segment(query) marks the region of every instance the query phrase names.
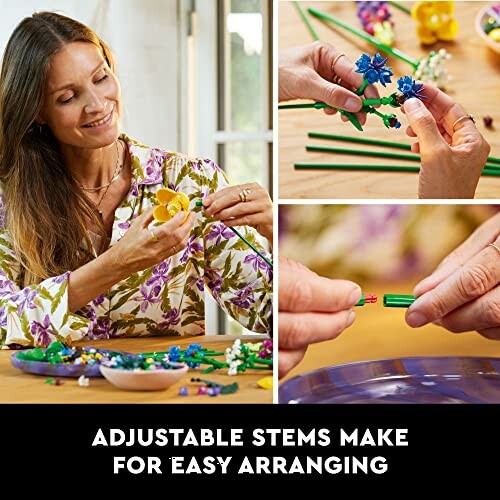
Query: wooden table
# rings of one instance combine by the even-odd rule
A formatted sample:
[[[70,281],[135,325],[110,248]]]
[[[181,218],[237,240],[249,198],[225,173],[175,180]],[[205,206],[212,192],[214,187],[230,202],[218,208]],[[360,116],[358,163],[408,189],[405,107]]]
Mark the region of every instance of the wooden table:
[[[231,377],[223,370],[200,376],[201,369],[189,370],[185,377],[179,382],[164,391],[144,392],[122,391],[103,378],[90,378],[90,387],[80,387],[74,378],[64,378],[64,384],[58,386],[44,383],[48,377],[25,373],[13,367],[10,361],[13,351],[0,351],[0,403],[180,403],[203,404],[238,403],[272,403],[272,391],[256,387],[256,381],[272,372],[265,370],[251,370]],[[235,338],[241,338],[242,342],[261,341],[265,336],[206,336],[183,338],[172,340],[162,337],[128,338],[99,341],[75,342],[77,346],[89,345],[103,349],[118,350],[136,353],[168,350],[170,345],[178,345],[185,349],[189,343],[197,342],[214,350],[223,351],[234,343]],[[198,377],[225,384],[238,382],[240,388],[236,393],[214,397],[195,395],[200,384],[190,382],[191,377]],[[189,396],[178,396],[179,388],[182,384],[189,388]]]
[[[350,123],[343,123],[338,116],[326,116],[321,110],[307,109],[278,110],[279,122],[279,199],[324,198],[346,199],[383,198],[417,198],[418,175],[414,173],[365,172],[345,171],[295,171],[292,165],[296,162],[398,164],[419,165],[415,162],[313,152],[305,152],[305,144],[319,144],[328,146],[400,152],[404,151],[336,141],[314,140],[307,137],[307,132],[333,133],[411,143],[405,133],[406,119],[402,118],[403,128],[398,130],[386,129],[377,117],[369,116],[364,132],[357,132]],[[500,56],[487,47],[475,32],[474,23],[477,11],[490,2],[455,2],[456,16],[460,26],[460,32],[455,42],[440,42],[430,47],[420,46],[415,31],[415,23],[408,15],[390,5],[395,23],[396,47],[413,58],[418,59],[436,49],[444,48],[454,57],[446,64],[453,79],[447,87],[447,93],[476,118],[478,128],[492,147],[491,155],[500,158]],[[279,49],[303,45],[314,41],[292,3],[281,1],[279,5]],[[364,52],[372,54],[376,52],[375,47],[340,28],[331,28],[317,19],[309,17],[320,39],[333,44],[341,52],[345,52],[354,62]],[[353,26],[360,27],[354,2],[301,2],[303,9],[311,7],[334,16]],[[476,198],[500,198],[500,178],[482,177],[476,192]],[[392,84],[385,89],[378,85],[382,95],[388,95],[397,89],[396,78],[413,72],[408,64],[391,57],[389,61],[395,76]],[[486,129],[481,118],[490,114],[494,120],[493,129]],[[402,113],[396,109],[396,114],[401,117]]]
[[[310,346],[303,361],[283,379],[288,379],[296,375],[324,367],[360,361],[376,360],[418,356],[473,356],[500,357],[500,342],[486,339],[474,332],[459,334],[453,334],[437,326],[430,325],[417,329],[412,329],[404,322],[405,309],[393,308],[384,308],[381,303],[355,308],[356,319],[353,325],[334,340]],[[367,293],[376,293],[380,300],[384,293],[411,293],[412,283],[395,286],[364,287]]]

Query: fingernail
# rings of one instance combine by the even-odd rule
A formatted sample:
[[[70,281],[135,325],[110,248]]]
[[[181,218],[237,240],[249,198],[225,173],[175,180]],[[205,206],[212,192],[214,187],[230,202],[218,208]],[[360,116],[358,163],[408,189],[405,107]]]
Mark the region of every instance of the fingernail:
[[[352,97],[348,97],[345,101],[343,108],[345,110],[355,112],[359,111],[361,107],[361,103],[359,99]]]
[[[353,305],[357,303],[361,298],[362,293],[360,287],[356,287],[354,291],[352,292],[350,296],[349,305]]]
[[[421,108],[423,105],[421,101],[416,98],[412,98],[405,101],[404,106],[407,112],[408,111],[414,111]]]
[[[415,328],[423,326],[429,322],[429,321],[426,316],[422,313],[418,311],[413,311],[409,312],[406,319],[407,323],[410,327]]]
[[[352,311],[351,311],[347,319],[345,328],[346,328],[350,327],[353,323],[356,317],[354,312]]]

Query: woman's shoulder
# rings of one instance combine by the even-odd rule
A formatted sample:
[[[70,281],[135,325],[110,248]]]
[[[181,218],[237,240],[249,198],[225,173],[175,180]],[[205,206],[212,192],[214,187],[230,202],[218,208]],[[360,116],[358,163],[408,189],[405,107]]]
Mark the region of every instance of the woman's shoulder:
[[[197,174],[203,174],[212,176],[215,171],[223,172],[220,168],[213,160],[206,158],[188,155],[160,147],[154,147],[145,145],[123,134],[122,137],[127,144],[132,163],[132,169],[135,177],[141,179],[140,183],[149,184],[161,182],[164,176],[178,176],[181,172]]]

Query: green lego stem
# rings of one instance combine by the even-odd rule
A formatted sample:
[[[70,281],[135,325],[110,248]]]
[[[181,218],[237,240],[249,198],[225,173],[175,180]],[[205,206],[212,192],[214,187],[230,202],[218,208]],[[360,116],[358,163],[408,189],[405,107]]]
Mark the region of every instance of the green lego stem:
[[[278,109],[304,109],[311,108],[320,109],[324,108],[335,109],[335,108],[325,103],[321,102],[316,102],[314,103],[292,104],[283,104],[278,106]],[[349,120],[357,130],[364,131],[360,123],[355,114],[350,112],[339,109],[337,109],[339,113],[347,117]]]
[[[366,298],[364,294],[363,295],[362,293],[361,298],[358,302],[358,303],[355,304],[355,308],[357,306],[364,306],[366,302]]]
[[[402,11],[410,15],[411,15],[411,9],[410,9],[402,4],[399,3],[394,1],[388,1],[388,3],[392,5]]]
[[[297,1],[294,1],[294,4],[302,19],[306,25],[315,40],[320,40],[318,35],[316,31],[315,31],[307,17]]]
[[[377,171],[400,172],[419,172],[420,168],[416,166],[410,166],[396,165],[398,166],[386,165],[360,164],[331,164],[309,163],[296,163],[293,167],[297,170],[343,170],[366,171]]]
[[[306,151],[315,151],[328,153],[345,154],[350,154],[358,156],[362,156],[397,159],[419,162],[421,161],[421,156],[416,154],[397,153],[365,150],[345,148],[330,147],[313,145],[306,145]],[[482,173],[482,175],[493,176],[500,176],[500,166],[490,163],[486,163]]]
[[[392,97],[381,97],[383,98],[375,99],[377,98],[369,99],[363,99],[362,102],[363,106],[384,105],[390,105],[393,101]]]
[[[318,163],[295,163],[293,167],[297,170],[334,170],[377,171],[400,172],[413,172],[417,173],[420,172],[420,167],[416,166],[400,165],[385,165],[363,164],[338,164],[324,163],[326,164]],[[487,176],[500,177],[500,173],[496,170],[491,170],[485,168],[482,173],[483,176]]]
[[[385,152],[373,151],[345,148],[330,147],[317,145],[306,145],[306,151],[316,151],[329,153],[344,154],[351,154],[359,156],[364,156],[386,158],[400,159],[416,161],[420,161],[420,156],[413,154],[404,154]]]
[[[364,77],[363,80],[363,84],[357,89],[355,93],[360,96],[361,95],[362,95],[364,91],[369,84],[367,80]]]
[[[312,138],[317,138],[329,140],[336,140],[364,144],[382,146],[400,149],[411,150],[411,145],[409,144],[400,143],[389,141],[359,137],[349,136],[338,134],[327,134],[323,133],[309,132],[308,136]],[[495,164],[500,164],[500,158],[488,156],[486,167],[491,169],[495,168]]]
[[[324,108],[335,109],[335,108],[325,103],[321,102],[316,102],[314,103],[290,104],[283,104],[278,106],[278,109],[304,109],[311,108],[320,109]]]
[[[407,308],[411,306],[416,299],[416,297],[412,295],[388,294],[384,294],[383,299],[383,303],[384,307]]]
[[[359,137],[349,136],[337,134],[330,134],[314,132],[309,132],[308,135],[311,138],[315,138],[329,140],[335,140],[355,143],[389,147],[403,149],[407,150],[411,150],[411,145],[389,141]]]
[[[232,227],[227,227],[233,232],[245,243],[260,257],[272,268],[273,268],[273,263],[266,257],[251,243],[244,237],[234,228]],[[203,205],[202,201],[198,199],[194,205],[202,207]]]
[[[334,24],[367,41],[382,51],[392,55],[395,57],[400,59],[411,65],[415,70],[418,68],[419,62],[396,49],[381,43],[374,37],[365,32],[352,27],[345,23],[333,17],[311,8],[307,11],[312,15],[320,19]]]

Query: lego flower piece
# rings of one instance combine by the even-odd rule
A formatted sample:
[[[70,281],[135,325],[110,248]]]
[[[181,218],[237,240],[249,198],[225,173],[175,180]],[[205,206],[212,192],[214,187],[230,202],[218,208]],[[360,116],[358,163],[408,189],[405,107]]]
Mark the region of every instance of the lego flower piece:
[[[405,76],[397,79],[398,89],[404,97],[404,101],[410,98],[416,98],[421,100],[427,97],[422,93],[424,87],[422,83],[418,83],[410,76]]]
[[[363,54],[356,62],[357,69],[354,71],[357,73],[363,74],[364,79],[370,84],[380,82],[385,87],[387,83],[392,83],[390,78],[393,74],[390,67],[386,67],[387,58],[382,58],[378,52],[372,59],[368,54]]]
[[[414,73],[415,79],[423,81],[427,83],[431,83],[441,88],[445,85],[448,79],[448,75],[446,69],[446,61],[450,59],[451,55],[444,49],[440,49],[439,51],[431,51],[427,57],[420,60],[417,68]]]
[[[383,44],[388,46],[392,46],[394,42],[394,33],[393,29],[392,24],[386,21],[382,23],[376,23],[374,26],[374,34],[375,38],[379,40]]]
[[[188,218],[189,201],[188,197],[183,193],[166,188],[161,188],[156,192],[156,197],[159,204],[153,211],[153,215],[154,219],[160,222],[166,222],[173,218],[177,213],[182,211],[186,213],[184,221]]]
[[[392,46],[394,39],[393,24],[390,19],[391,17],[386,1],[357,1],[358,10],[357,15],[362,25],[365,32],[373,36],[379,41],[385,45]]]
[[[424,44],[433,44],[439,40],[448,41],[454,40],[458,33],[459,28],[458,24],[454,18],[454,2],[448,1],[419,1],[414,4],[411,11],[411,15],[417,22],[417,34],[420,40]]]

